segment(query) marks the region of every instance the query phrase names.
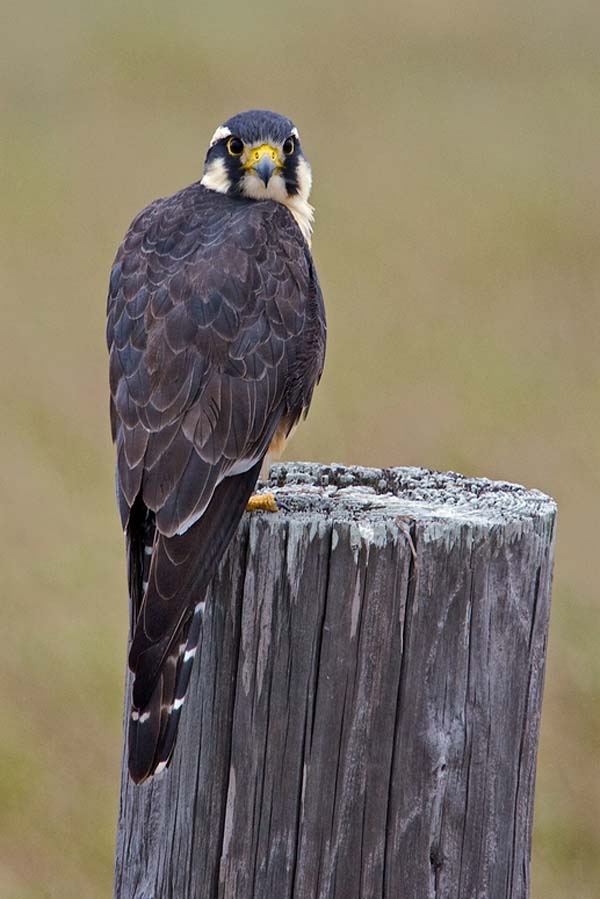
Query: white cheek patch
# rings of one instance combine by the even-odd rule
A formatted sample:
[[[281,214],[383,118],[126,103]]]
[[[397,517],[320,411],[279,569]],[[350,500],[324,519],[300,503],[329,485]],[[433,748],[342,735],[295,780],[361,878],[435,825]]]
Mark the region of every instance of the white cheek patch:
[[[222,193],[227,193],[231,185],[230,179],[223,159],[218,158],[209,163],[201,180],[201,184],[207,188]]]
[[[213,146],[220,140],[231,135],[230,129],[225,126],[219,126],[216,130],[211,139],[210,143],[209,148]]]
[[[312,172],[309,163],[302,157],[298,162],[297,170],[298,192],[301,198],[307,201],[309,197],[312,186]]]

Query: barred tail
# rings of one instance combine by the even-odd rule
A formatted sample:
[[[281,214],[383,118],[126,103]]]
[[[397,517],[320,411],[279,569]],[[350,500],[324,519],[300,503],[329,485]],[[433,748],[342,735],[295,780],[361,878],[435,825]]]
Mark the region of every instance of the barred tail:
[[[205,603],[201,602],[196,605],[192,619],[182,631],[180,638],[168,653],[149,702],[143,709],[132,708],[129,722],[128,745],[129,771],[133,781],[139,784],[164,770],[170,762],[175,745],[181,713],[188,688],[194,659],[200,639]]]

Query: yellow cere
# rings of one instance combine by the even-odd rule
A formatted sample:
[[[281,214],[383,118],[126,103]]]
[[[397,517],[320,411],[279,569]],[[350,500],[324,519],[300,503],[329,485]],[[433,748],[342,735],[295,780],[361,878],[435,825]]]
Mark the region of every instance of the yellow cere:
[[[276,164],[279,170],[281,166],[280,151],[269,144],[264,144],[257,147],[250,148],[248,158],[242,167],[248,169],[252,168],[261,160],[264,155],[269,155],[270,157]]]

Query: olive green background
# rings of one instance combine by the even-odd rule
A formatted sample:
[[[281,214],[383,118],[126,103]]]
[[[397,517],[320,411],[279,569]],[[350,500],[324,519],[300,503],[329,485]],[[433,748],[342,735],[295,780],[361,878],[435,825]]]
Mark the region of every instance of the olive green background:
[[[124,553],[113,493],[113,460],[108,428],[104,318],[106,286],[113,254],[131,218],[147,202],[199,178],[207,141],[220,121],[245,108],[266,105],[295,119],[314,170],[315,251],[329,315],[329,346],[325,374],[308,420],[286,451],[289,458],[389,466],[412,464],[518,481],[550,492],[559,502],[557,560],[538,774],[532,874],[535,899],[600,896],[600,729],[599,476],[600,286],[600,7],[595,0],[503,0],[349,2],[104,3],[3,3],[1,200],[2,308],[0,490],[2,622],[0,737],[0,895],[9,899],[93,899],[110,895],[120,759],[122,686],[127,620]]]

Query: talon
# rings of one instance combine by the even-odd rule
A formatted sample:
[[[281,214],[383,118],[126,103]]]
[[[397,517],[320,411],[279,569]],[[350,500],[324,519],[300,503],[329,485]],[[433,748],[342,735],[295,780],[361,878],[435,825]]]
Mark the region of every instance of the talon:
[[[254,495],[249,499],[246,509],[249,512],[255,512],[259,511],[266,512],[277,512],[279,509],[275,497],[272,493],[266,493]]]

